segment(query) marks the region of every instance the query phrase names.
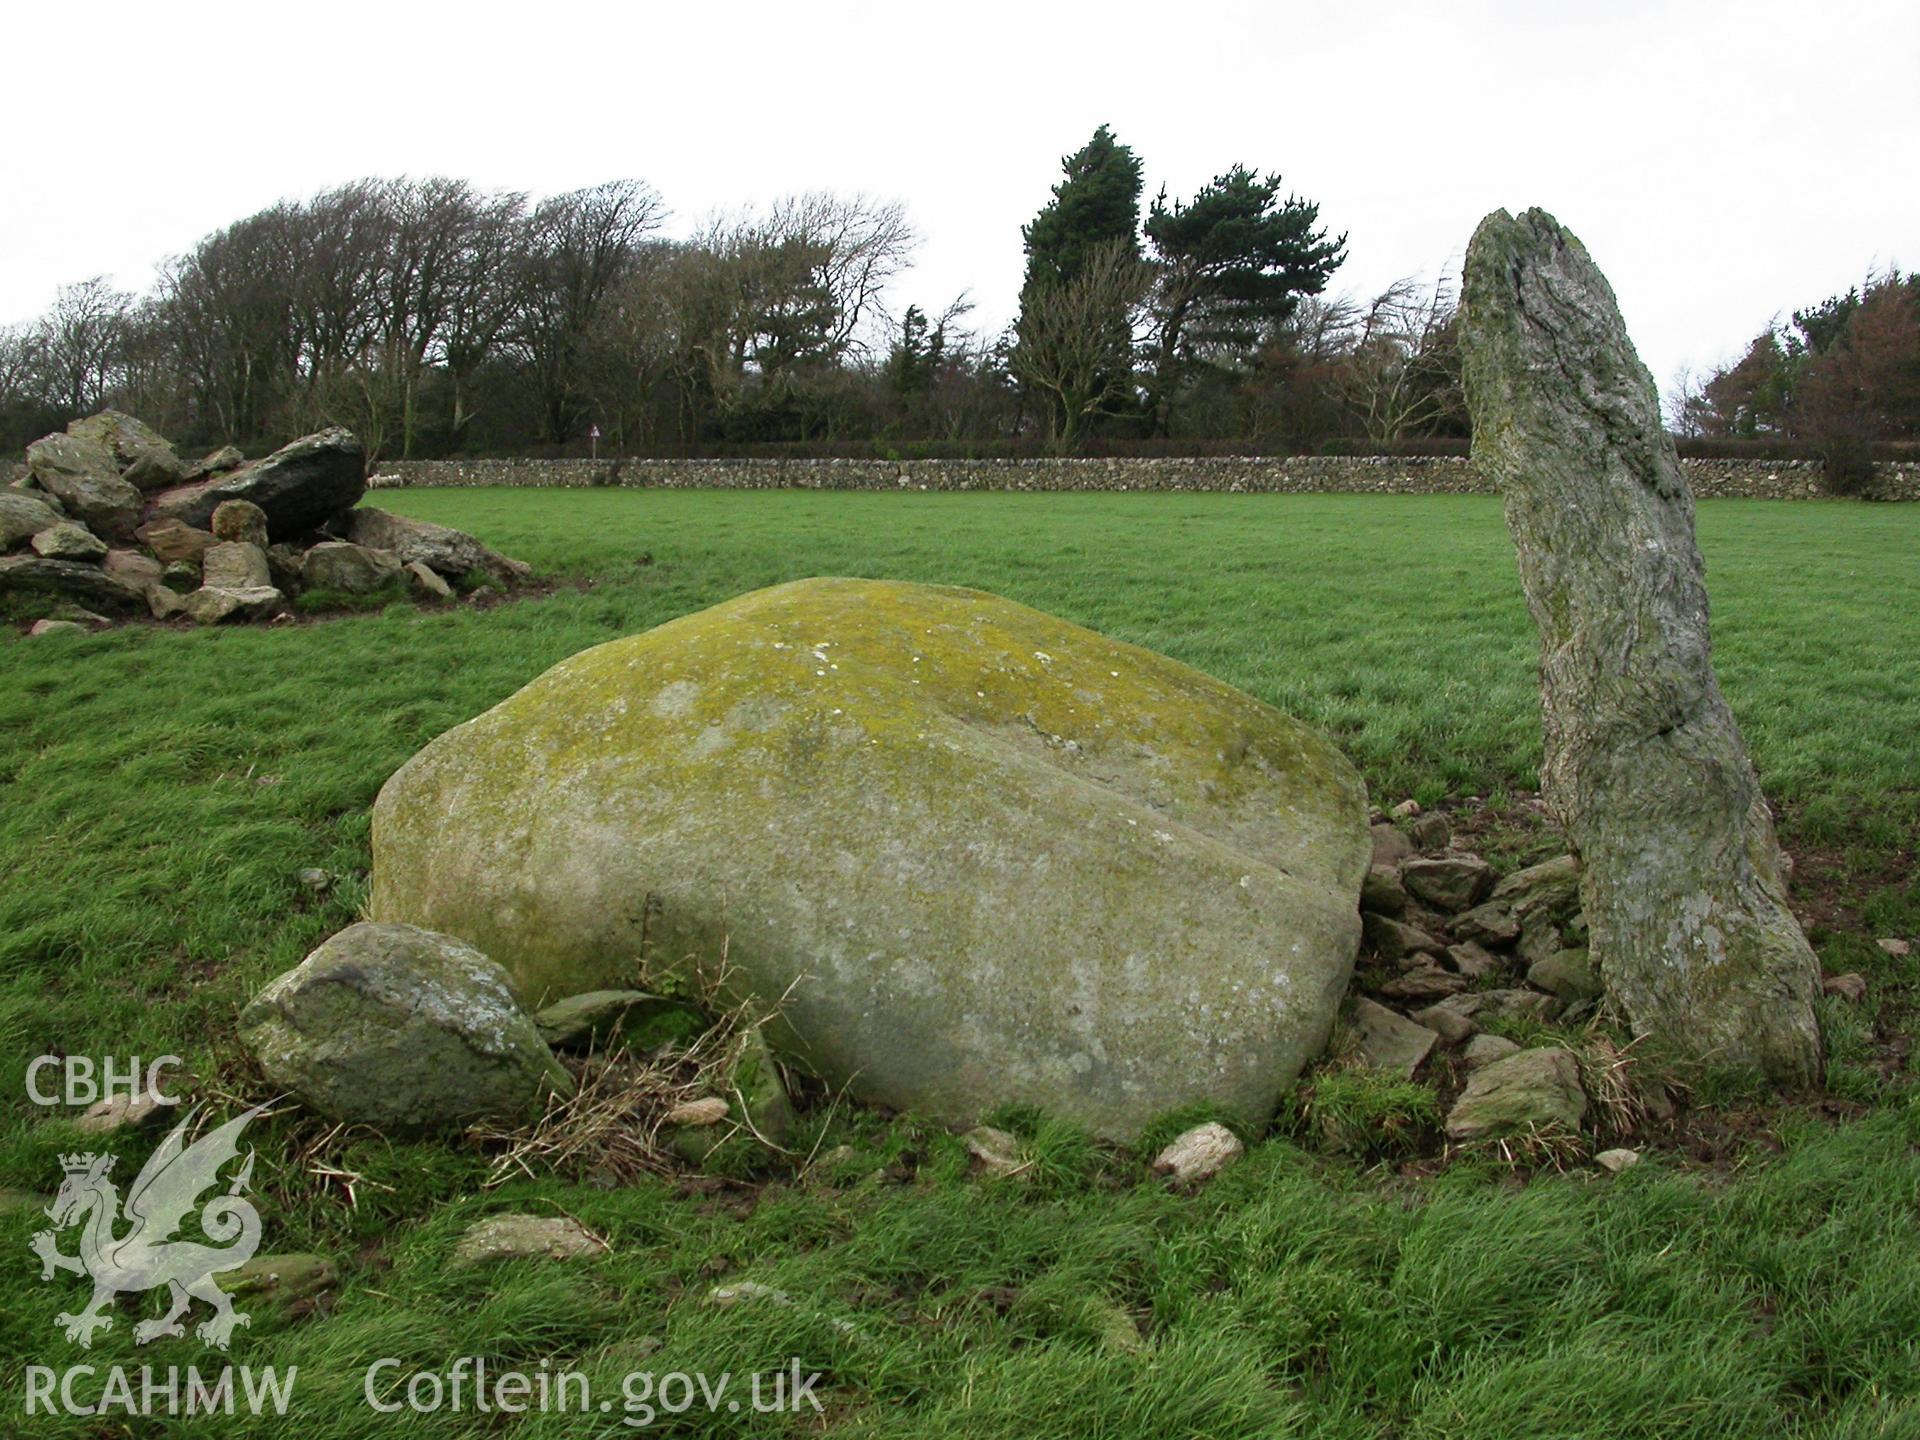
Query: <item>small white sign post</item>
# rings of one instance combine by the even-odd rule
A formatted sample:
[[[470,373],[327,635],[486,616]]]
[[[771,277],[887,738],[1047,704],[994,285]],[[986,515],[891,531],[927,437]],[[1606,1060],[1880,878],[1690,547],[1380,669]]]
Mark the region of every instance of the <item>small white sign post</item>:
[[[593,424],[590,428],[589,434],[590,444],[590,458],[597,461],[597,443],[602,434],[597,424]]]

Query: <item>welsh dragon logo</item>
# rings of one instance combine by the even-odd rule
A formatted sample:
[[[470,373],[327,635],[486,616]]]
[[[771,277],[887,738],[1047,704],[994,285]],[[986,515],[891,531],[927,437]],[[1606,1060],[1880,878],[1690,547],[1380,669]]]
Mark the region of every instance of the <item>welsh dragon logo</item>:
[[[106,1311],[116,1294],[168,1287],[172,1301],[166,1314],[140,1322],[134,1330],[136,1343],[185,1335],[181,1319],[198,1297],[215,1311],[195,1329],[204,1343],[225,1350],[235,1327],[249,1324],[212,1277],[249,1261],[260,1243],[261,1223],[253,1204],[243,1196],[255,1161],[251,1148],[225,1193],[212,1196],[199,1211],[199,1227],[213,1244],[174,1238],[203,1193],[218,1183],[221,1169],[237,1158],[241,1131],[267,1107],[253,1108],[190,1144],[186,1137],[199,1110],[196,1106],[164,1139],[128,1189],[124,1217],[132,1227],[117,1234],[122,1221],[120,1194],[110,1177],[116,1156],[87,1152],[60,1156],[65,1178],[47,1215],[53,1227],[34,1234],[29,1246],[41,1261],[43,1282],[62,1270],[89,1277],[94,1287],[90,1303],[78,1313],[62,1313],[55,1318],[68,1339],[90,1348],[94,1333],[111,1327],[114,1317]],[[80,1225],[77,1257],[58,1250],[56,1232]]]

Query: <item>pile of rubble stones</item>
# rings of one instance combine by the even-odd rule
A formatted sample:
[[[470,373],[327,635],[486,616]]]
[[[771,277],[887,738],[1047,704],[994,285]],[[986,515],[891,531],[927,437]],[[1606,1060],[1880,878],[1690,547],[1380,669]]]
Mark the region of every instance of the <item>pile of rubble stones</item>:
[[[457,586],[486,582],[504,591],[525,582],[531,571],[462,532],[357,505],[366,491],[364,448],[348,430],[335,428],[308,435],[256,462],[228,446],[189,466],[163,437],[133,416],[107,410],[32,443],[26,450],[26,475],[0,491],[0,594],[35,594],[58,602],[60,619],[37,621],[31,634],[99,626],[139,616],[209,623],[271,620],[302,590],[362,595],[390,589],[428,602],[452,599]]]

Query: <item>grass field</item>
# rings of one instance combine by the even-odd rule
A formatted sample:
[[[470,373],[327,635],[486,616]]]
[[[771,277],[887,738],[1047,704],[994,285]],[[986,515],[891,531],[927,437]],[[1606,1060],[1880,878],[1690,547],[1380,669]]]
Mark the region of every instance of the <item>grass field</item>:
[[[470,1149],[353,1139],[328,1152],[357,1195],[286,1160],[315,1130],[291,1114],[256,1129],[268,1250],[319,1250],[342,1266],[335,1298],[290,1312],[259,1305],[231,1359],[300,1369],[294,1412],[306,1440],[387,1433],[404,1422],[366,1408],[361,1374],[378,1357],[433,1370],[474,1354],[496,1369],[578,1368],[599,1378],[617,1409],[592,1416],[404,1416],[410,1435],[623,1435],[616,1377],[628,1371],[821,1369],[826,1420],[695,1410],[654,1419],[661,1433],[1161,1437],[1920,1436],[1920,1100],[1903,1061],[1916,969],[1875,949],[1874,936],[1920,937],[1913,850],[1920,819],[1920,507],[1712,502],[1701,507],[1720,674],[1817,905],[1813,935],[1828,971],[1863,971],[1874,986],[1866,1008],[1823,1002],[1835,1053],[1832,1092],[1743,1117],[1711,1166],[1666,1153],[1611,1181],[1584,1170],[1520,1177],[1471,1161],[1421,1177],[1367,1168],[1273,1137],[1197,1197],[1170,1194],[1143,1162],[1033,1120],[1037,1170],[1028,1183],[978,1184],[956,1140],[909,1119],[813,1114],[800,1143],[853,1151],[799,1183],[595,1187],[539,1178],[484,1191],[485,1158]],[[486,490],[379,493],[376,503],[467,529],[566,583],[551,596],[489,609],[411,609],[296,626],[199,632],[138,627],[87,638],[0,639],[0,1186],[46,1192],[80,1137],[22,1100],[25,1062],[39,1053],[182,1055],[203,1078],[235,1076],[234,1014],[254,989],[353,918],[364,893],[370,804],[385,778],[423,744],[577,650],[769,583],[814,574],[858,574],[977,585],[1183,659],[1329,730],[1361,766],[1378,801],[1493,796],[1531,787],[1539,750],[1533,643],[1497,503],[1480,497],[764,494]],[[24,1365],[211,1363],[192,1340],[136,1349],[124,1316],[83,1358],[53,1327],[80,1282],[43,1285],[26,1247],[37,1213],[0,1213],[0,1435],[280,1434],[288,1422],[23,1419]],[[451,1272],[445,1262],[463,1227],[494,1210],[564,1211],[608,1238],[613,1254],[596,1262]],[[716,1309],[703,1299],[722,1278],[777,1286],[797,1302]],[[317,899],[295,877],[306,866],[354,877]]]

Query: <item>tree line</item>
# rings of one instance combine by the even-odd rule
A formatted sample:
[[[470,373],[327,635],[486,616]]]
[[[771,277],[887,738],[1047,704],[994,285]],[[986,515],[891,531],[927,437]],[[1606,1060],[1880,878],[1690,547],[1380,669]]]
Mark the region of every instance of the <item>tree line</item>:
[[[64,287],[44,317],[0,333],[0,437],[8,450],[108,404],[138,414],[188,446],[235,443],[254,450],[329,423],[352,427],[377,457],[573,452],[598,428],[603,453],[762,442],[868,443],[957,442],[1076,451],[1098,441],[1226,442],[1309,451],[1340,435],[1380,444],[1464,433],[1451,282],[1402,281],[1365,301],[1326,293],[1345,256],[1345,236],[1327,233],[1312,202],[1284,193],[1280,176],[1234,165],[1184,200],[1161,193],[1143,208],[1143,162],[1104,126],[1064,163],[1051,197],[1022,233],[1027,262],[1017,321],[1000,335],[972,328],[967,297],[893,314],[885,297],[910,267],[918,240],[900,204],[859,195],[803,194],[703,220],[689,236],[668,236],[665,201],[643,181],[621,180],[540,200],[447,178],[361,180],[237,220],[163,263],[146,294],[128,294],[97,278]]]

